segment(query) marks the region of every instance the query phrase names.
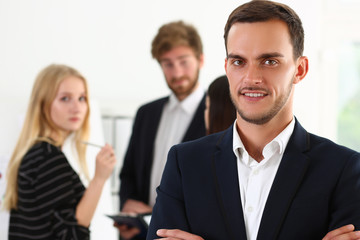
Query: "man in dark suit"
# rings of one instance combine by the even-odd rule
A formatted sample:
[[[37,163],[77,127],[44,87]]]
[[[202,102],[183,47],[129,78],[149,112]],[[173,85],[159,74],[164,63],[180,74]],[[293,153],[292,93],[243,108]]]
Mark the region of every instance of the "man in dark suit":
[[[161,183],[157,190],[157,195],[147,239],[157,239],[161,237],[169,239],[213,239],[260,240],[279,239],[283,240],[360,239],[360,225],[360,153],[334,143],[327,139],[308,133],[293,116],[293,98],[295,85],[305,78],[308,71],[308,58],[303,55],[304,34],[301,21],[295,12],[286,5],[262,0],[243,4],[232,12],[227,22],[224,35],[227,55],[225,62],[225,68],[229,83],[231,98],[237,110],[237,118],[235,124],[227,130],[193,141],[171,147]]]
[[[120,203],[122,212],[135,213],[151,212],[155,201],[156,193],[155,189],[159,185],[163,169],[165,165],[167,154],[171,146],[178,143],[195,139],[205,135],[204,111],[205,107],[205,92],[199,85],[198,81],[200,69],[203,64],[203,53],[201,39],[195,28],[181,21],[164,24],[159,30],[152,43],[152,55],[158,61],[163,72],[168,86],[172,91],[171,95],[146,104],[139,108],[134,121],[133,130],[120,176]],[[139,233],[139,229],[123,225],[119,227],[121,236],[128,240]],[[145,239],[138,235],[136,239]]]

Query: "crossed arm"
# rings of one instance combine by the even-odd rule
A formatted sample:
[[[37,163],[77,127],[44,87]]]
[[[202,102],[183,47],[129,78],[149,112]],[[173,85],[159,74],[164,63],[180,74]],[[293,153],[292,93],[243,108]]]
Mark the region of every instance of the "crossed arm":
[[[322,240],[356,240],[360,239],[360,231],[354,231],[354,226],[350,224],[349,224],[329,232],[326,235]],[[162,237],[158,239],[169,240],[205,240],[201,237],[178,229],[170,230],[172,229],[160,229],[157,231],[157,235]]]

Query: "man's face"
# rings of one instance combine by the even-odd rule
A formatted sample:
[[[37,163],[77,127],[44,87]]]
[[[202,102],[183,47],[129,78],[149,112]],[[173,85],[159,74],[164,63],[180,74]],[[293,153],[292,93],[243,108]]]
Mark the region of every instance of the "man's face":
[[[162,69],[167,83],[170,89],[172,90],[179,100],[182,100],[195,90],[198,84],[199,71],[203,64],[203,56],[200,57],[200,59],[196,58],[194,51],[190,47],[184,46],[178,46],[163,54],[159,59],[160,64]]]
[[[299,67],[304,59],[300,58],[295,61],[293,57],[293,48],[290,42],[290,37],[287,26],[284,22],[277,20],[270,20],[272,21],[249,23],[235,23],[231,28],[229,32],[227,46],[228,57],[225,61],[225,68],[229,81],[231,97],[237,110],[238,114],[244,121],[260,125],[267,123],[276,116],[281,117],[281,116],[292,117],[292,111],[293,85],[301,80],[306,74],[299,78]]]

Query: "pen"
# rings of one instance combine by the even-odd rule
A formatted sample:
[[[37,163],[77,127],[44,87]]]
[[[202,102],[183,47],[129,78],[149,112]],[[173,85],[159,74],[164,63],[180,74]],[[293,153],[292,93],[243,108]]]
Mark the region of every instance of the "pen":
[[[104,147],[103,146],[96,144],[85,141],[82,141],[82,143],[88,145],[100,148]]]

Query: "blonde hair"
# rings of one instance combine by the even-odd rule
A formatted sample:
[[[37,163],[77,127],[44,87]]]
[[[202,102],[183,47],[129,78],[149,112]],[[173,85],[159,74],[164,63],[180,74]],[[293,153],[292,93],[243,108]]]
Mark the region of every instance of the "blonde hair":
[[[7,185],[4,202],[4,208],[8,210],[17,208],[18,196],[18,183],[17,185],[19,167],[23,158],[29,149],[36,143],[40,141],[46,141],[56,146],[61,146],[66,138],[52,120],[50,114],[50,109],[59,87],[61,83],[64,79],[72,76],[83,80],[86,96],[88,96],[88,89],[86,79],[75,69],[65,65],[51,64],[45,68],[38,74],[33,87],[23,127],[16,145],[9,162],[7,173]],[[88,168],[86,162],[86,145],[80,142],[88,139],[89,133],[89,113],[90,111],[88,101],[86,101],[88,108],[82,127],[75,132],[75,142],[81,169],[89,180]],[[54,131],[60,138],[55,141],[49,137]]]

